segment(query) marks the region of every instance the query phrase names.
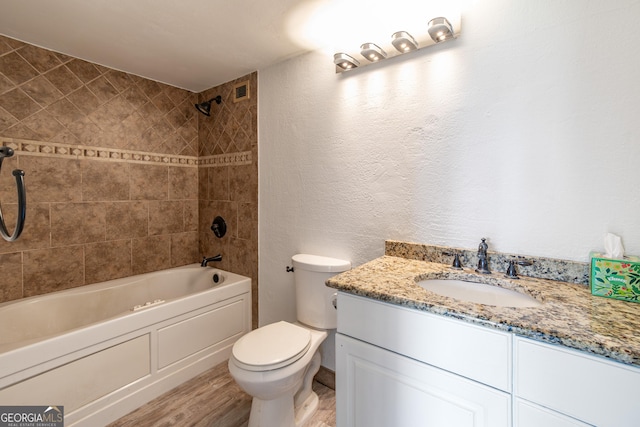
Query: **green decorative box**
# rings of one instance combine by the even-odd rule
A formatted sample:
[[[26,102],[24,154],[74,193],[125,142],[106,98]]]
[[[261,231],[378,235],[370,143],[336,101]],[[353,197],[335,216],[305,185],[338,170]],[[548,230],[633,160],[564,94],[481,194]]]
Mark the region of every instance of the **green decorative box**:
[[[640,257],[630,256],[625,256],[624,259],[614,259],[604,258],[604,254],[592,252],[591,257],[590,281],[591,291],[592,295],[605,297],[634,302],[640,302]]]

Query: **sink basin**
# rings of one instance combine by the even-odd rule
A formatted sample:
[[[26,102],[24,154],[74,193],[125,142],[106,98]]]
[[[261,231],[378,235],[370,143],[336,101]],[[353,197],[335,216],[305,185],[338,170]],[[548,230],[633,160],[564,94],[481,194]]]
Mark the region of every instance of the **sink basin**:
[[[434,279],[418,281],[418,285],[427,290],[440,295],[463,301],[501,307],[534,307],[539,306],[542,304],[531,296],[512,290],[486,284],[469,282],[460,280]]]

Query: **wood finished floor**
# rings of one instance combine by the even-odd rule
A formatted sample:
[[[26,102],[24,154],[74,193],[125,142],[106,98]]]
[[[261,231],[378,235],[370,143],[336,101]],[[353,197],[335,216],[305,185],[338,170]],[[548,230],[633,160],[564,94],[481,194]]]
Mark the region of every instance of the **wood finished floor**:
[[[238,387],[229,373],[226,361],[188,381],[110,424],[108,427],[151,427],[177,426],[218,427],[247,427],[252,398]],[[304,427],[335,427],[335,391],[315,381],[313,385],[314,391],[318,394],[320,401],[318,410]]]

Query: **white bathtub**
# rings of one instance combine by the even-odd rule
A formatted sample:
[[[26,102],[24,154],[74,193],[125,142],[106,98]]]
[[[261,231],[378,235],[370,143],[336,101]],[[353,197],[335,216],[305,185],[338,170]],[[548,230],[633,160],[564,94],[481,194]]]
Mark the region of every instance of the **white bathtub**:
[[[251,283],[250,278],[196,264],[125,278],[0,304],[0,405],[64,405],[65,426],[98,426],[110,422],[209,368],[228,359],[233,343],[251,328]]]

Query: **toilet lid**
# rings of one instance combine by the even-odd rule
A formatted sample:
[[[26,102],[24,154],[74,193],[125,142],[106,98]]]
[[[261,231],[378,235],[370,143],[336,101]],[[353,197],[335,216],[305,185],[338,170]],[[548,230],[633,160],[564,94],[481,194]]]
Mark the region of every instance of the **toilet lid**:
[[[309,330],[284,321],[274,323],[264,326],[252,331],[241,338],[233,345],[232,352],[234,357],[244,369],[258,371],[277,369],[289,365],[302,357],[310,346],[311,334]]]

